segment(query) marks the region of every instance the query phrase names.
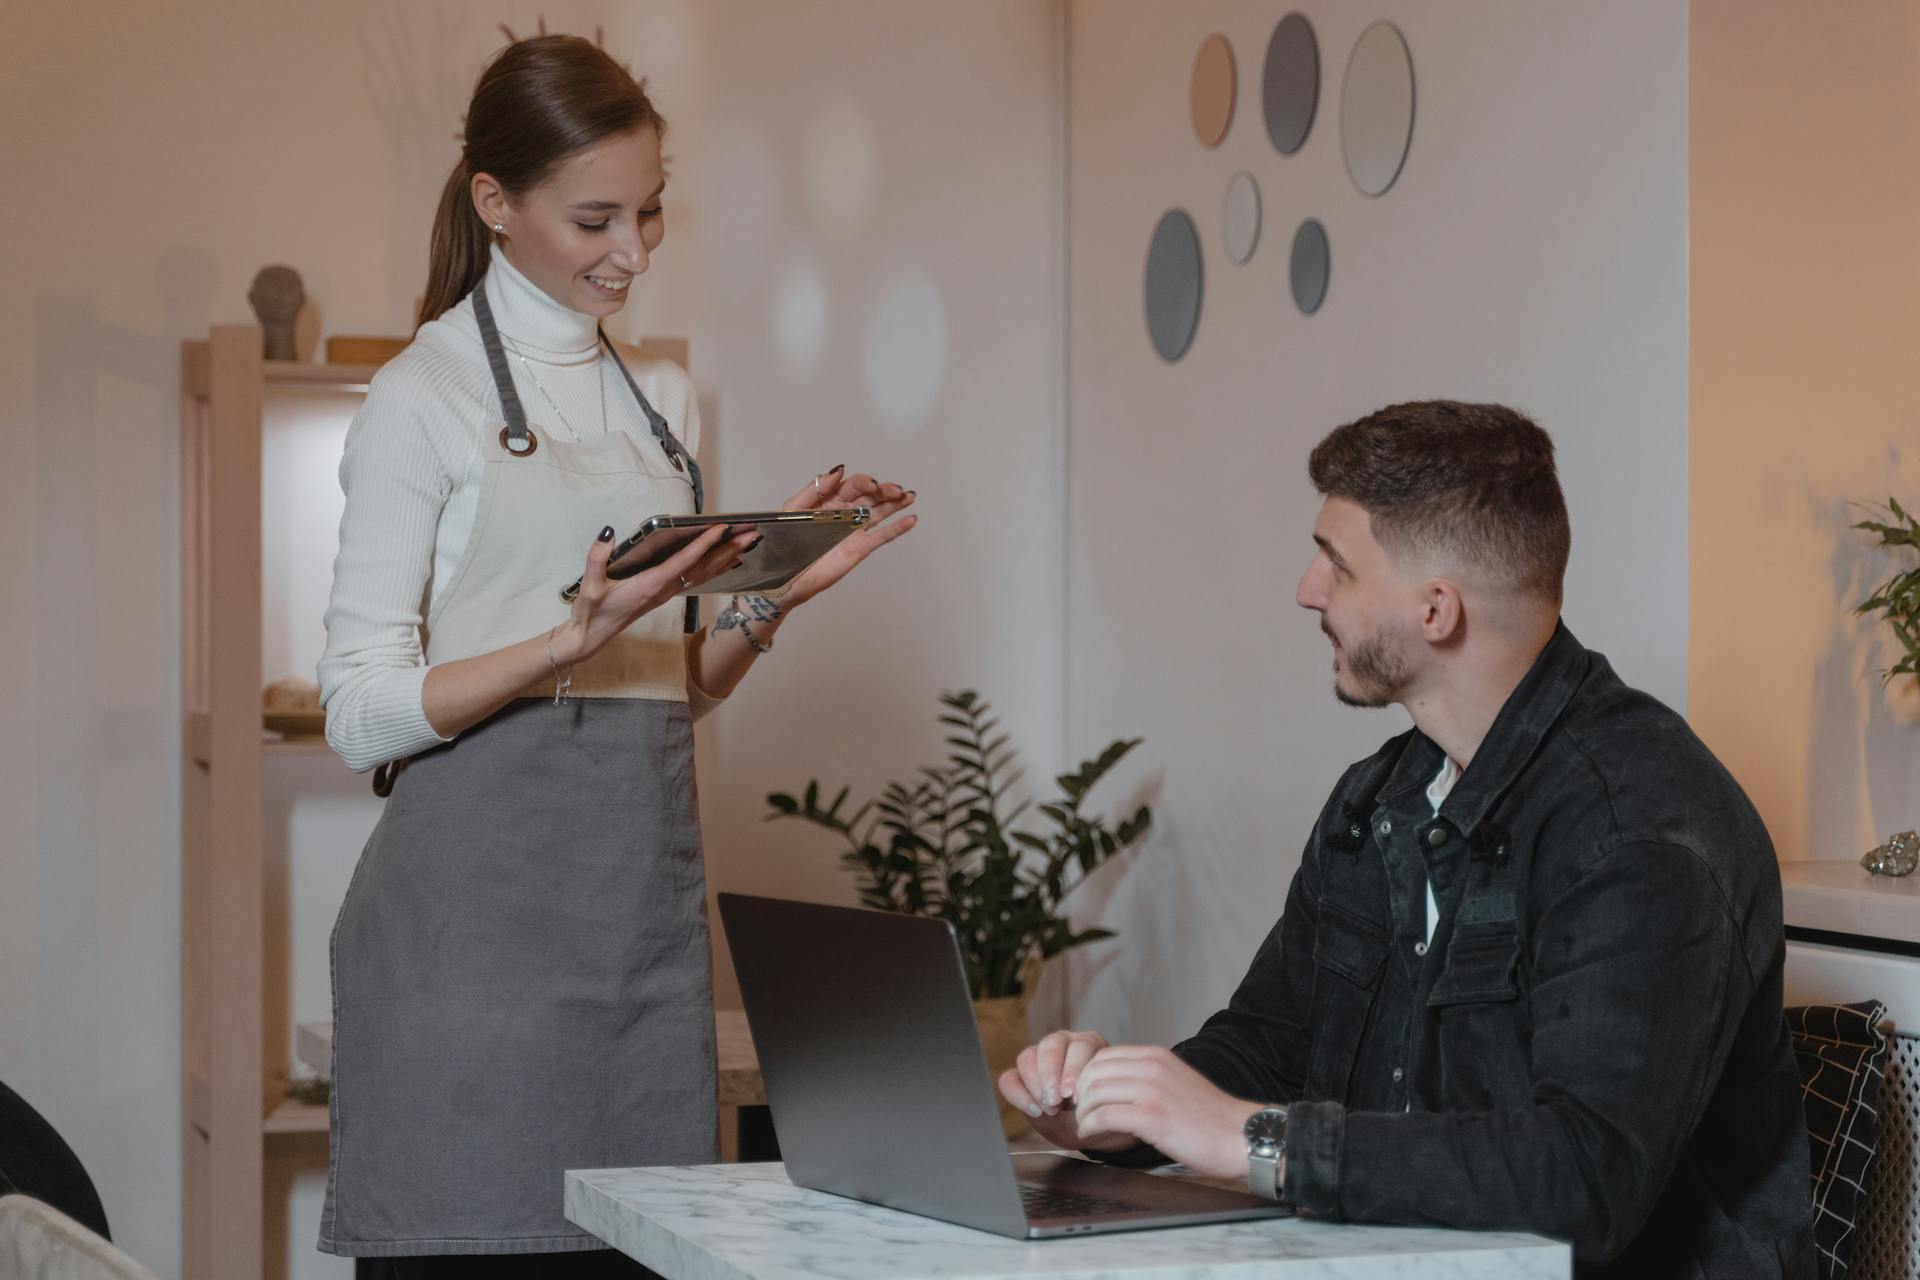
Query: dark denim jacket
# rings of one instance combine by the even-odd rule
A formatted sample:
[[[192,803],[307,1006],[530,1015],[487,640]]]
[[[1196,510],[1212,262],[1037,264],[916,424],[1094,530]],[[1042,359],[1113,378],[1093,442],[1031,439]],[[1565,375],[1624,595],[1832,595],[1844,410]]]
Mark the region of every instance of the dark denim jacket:
[[[1783,918],[1777,863],[1766,829],[1739,786],[1674,711],[1632,689],[1562,626],[1509,700],[1436,819],[1425,794],[1443,752],[1415,729],[1346,772],[1315,826],[1281,916],[1228,1006],[1175,1052],[1236,1097],[1291,1104],[1285,1194],[1325,1218],[1527,1230],[1572,1241],[1582,1277],[1812,1277],[1809,1157],[1798,1081],[1782,1016]],[[1425,942],[1425,882],[1431,876],[1441,913],[1430,947]]]

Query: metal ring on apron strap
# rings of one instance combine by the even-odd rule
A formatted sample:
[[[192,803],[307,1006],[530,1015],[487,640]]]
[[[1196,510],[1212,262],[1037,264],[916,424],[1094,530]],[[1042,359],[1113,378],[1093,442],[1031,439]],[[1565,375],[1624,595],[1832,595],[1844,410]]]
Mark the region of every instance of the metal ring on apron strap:
[[[537,438],[529,431],[524,410],[512,381],[510,369],[487,296],[485,276],[472,292],[476,319],[506,421],[500,437],[501,447],[511,456],[524,459],[537,450]],[[652,434],[676,469],[685,472],[693,489],[695,515],[704,511],[704,486],[700,465],[672,432],[665,417],[648,401],[602,327],[597,327],[598,337],[623,377],[648,422]],[[687,597],[684,631],[692,635],[699,630],[699,597]]]
[[[472,293],[476,317],[487,359],[501,402],[506,424],[500,435],[501,446],[512,457],[529,457],[537,450],[537,442],[528,427],[524,410],[512,381],[506,357],[493,316],[484,278]]]

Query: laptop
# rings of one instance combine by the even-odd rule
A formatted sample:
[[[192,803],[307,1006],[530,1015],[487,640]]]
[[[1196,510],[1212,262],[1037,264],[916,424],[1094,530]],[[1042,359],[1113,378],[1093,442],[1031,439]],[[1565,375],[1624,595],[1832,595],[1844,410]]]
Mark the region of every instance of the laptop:
[[[951,924],[930,918],[721,893],[717,898],[787,1173],[794,1184],[1016,1238],[1030,1239],[1285,1216],[1288,1207],[1247,1194],[1050,1153],[1009,1155],[972,1008],[958,943]]]

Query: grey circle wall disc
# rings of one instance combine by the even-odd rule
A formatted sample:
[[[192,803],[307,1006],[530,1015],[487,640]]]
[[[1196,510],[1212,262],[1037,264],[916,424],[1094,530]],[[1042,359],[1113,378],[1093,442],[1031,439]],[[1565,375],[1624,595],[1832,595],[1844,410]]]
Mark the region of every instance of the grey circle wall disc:
[[[1300,225],[1293,240],[1290,258],[1290,281],[1292,296],[1302,313],[1311,314],[1317,311],[1324,301],[1330,277],[1330,249],[1325,229],[1319,221],[1310,218]]]
[[[1398,178],[1407,156],[1414,121],[1415,93],[1410,51],[1398,27],[1383,20],[1367,28],[1357,40],[1348,62],[1342,91],[1340,124],[1343,155],[1351,178],[1362,193],[1376,197],[1390,188]]]
[[[1196,330],[1202,298],[1202,265],[1199,240],[1192,218],[1183,210],[1175,209],[1163,214],[1153,234],[1145,267],[1144,296],[1147,324],[1152,342],[1159,354],[1170,362],[1179,360],[1190,344]]]
[[[1267,48],[1262,84],[1263,108],[1267,130],[1273,146],[1283,154],[1294,154],[1306,140],[1316,113],[1320,76],[1317,42],[1310,22],[1300,13],[1290,13],[1277,24]]]
[[[1222,205],[1222,236],[1227,257],[1236,264],[1244,264],[1250,259],[1257,245],[1261,229],[1262,208],[1259,187],[1250,172],[1242,171],[1233,176],[1229,183]]]

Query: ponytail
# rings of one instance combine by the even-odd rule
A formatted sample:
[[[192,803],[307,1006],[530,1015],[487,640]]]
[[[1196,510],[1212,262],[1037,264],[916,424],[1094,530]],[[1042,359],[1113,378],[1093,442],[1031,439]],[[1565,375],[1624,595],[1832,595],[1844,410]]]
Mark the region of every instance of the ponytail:
[[[433,225],[430,244],[429,277],[418,322],[422,326],[459,304],[485,276],[490,260],[490,237],[472,202],[468,167],[464,157],[454,168],[443,189]]]
[[[594,44],[578,37],[555,35],[516,41],[501,51],[481,74],[466,116],[462,155],[444,186],[431,234],[429,276],[418,323],[423,326],[458,305],[483,279],[489,267],[492,235],[471,201],[472,176],[487,173],[510,199],[539,186],[565,158],[605,137],[648,126],[662,133],[665,125],[639,81]]]

